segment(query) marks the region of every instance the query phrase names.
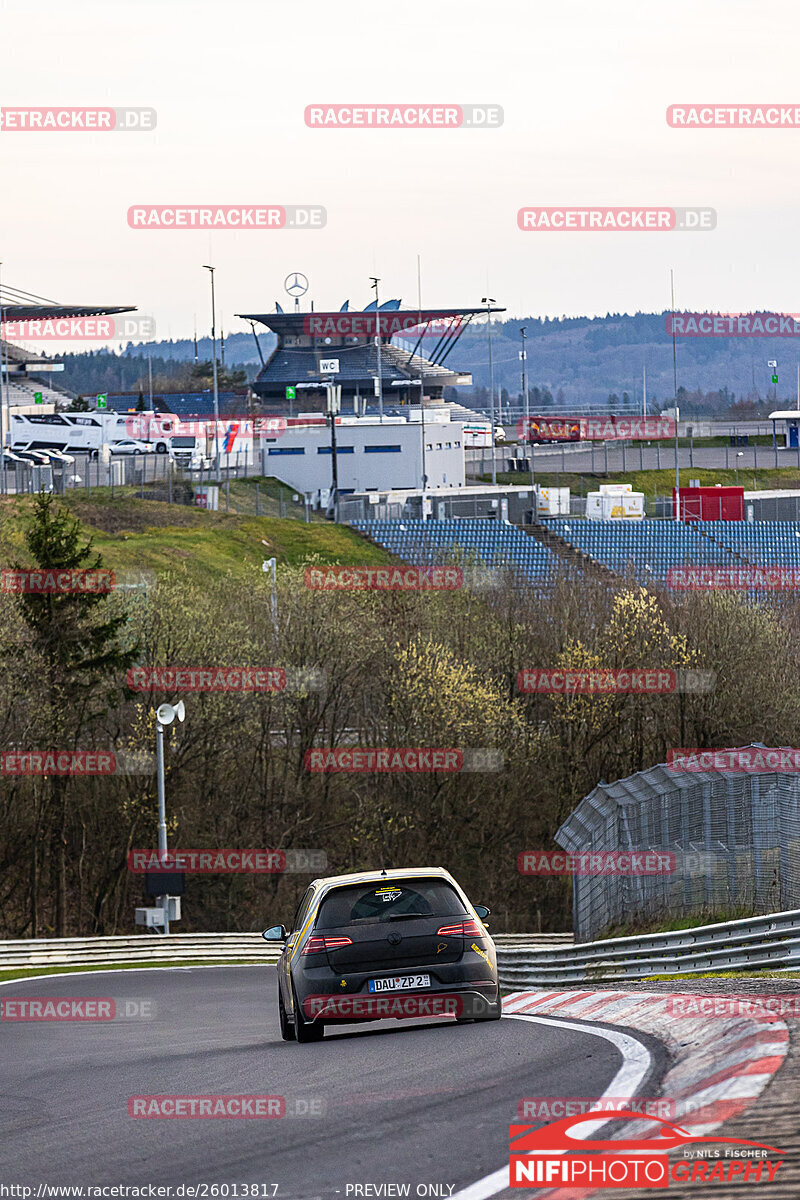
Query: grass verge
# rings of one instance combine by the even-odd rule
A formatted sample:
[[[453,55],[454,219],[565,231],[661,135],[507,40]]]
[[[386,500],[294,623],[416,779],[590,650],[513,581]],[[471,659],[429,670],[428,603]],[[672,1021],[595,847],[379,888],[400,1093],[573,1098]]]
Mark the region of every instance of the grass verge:
[[[104,565],[112,570],[147,569],[158,571],[180,568],[199,578],[230,575],[244,577],[267,558],[275,555],[279,564],[298,565],[311,558],[323,564],[378,565],[392,562],[391,556],[347,527],[322,520],[306,524],[303,520],[235,513],[211,512],[189,506],[138,498],[130,488],[124,495],[116,488],[113,500],[108,489],[93,489],[91,496],[81,491],[68,493],[64,500],[93,537],[95,548],[102,554]],[[34,497],[24,496],[0,499],[0,554],[4,563],[26,562],[24,532]],[[246,484],[254,494],[253,480]]]

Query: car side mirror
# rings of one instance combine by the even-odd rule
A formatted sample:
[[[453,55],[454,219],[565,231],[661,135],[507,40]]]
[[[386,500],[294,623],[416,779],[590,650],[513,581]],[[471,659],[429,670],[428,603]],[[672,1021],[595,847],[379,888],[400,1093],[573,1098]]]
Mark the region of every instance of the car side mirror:
[[[262,934],[264,940],[272,942],[285,942],[287,939],[287,932],[284,926],[281,924],[266,929]]]
[[[490,915],[491,911],[489,908],[483,905],[475,905],[474,910],[481,920],[483,920]]]

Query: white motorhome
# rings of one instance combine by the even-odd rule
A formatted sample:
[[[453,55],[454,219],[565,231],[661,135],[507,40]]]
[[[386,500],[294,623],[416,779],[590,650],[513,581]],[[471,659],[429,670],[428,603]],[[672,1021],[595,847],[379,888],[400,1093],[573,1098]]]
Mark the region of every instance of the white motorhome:
[[[153,443],[157,453],[168,453],[171,434],[177,419],[169,415],[146,413],[125,414],[88,411],[84,413],[12,414],[9,444],[14,449],[54,449],[64,451],[85,451],[95,458],[104,443],[111,443],[127,438],[136,438]]]

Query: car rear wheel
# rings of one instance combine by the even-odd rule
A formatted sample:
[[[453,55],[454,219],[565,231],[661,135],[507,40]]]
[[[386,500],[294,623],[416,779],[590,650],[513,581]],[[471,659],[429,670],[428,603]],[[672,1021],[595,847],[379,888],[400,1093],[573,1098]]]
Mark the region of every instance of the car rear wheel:
[[[324,1026],[318,1022],[307,1022],[302,1014],[302,1010],[297,999],[296,993],[293,989],[294,1015],[294,1026],[295,1036],[298,1043],[316,1042],[322,1040],[324,1033]]]
[[[281,1036],[284,1041],[291,1041],[295,1040],[295,1030],[293,1024],[289,1022],[286,1013],[280,986],[279,984],[278,989],[278,997],[279,1017]]]

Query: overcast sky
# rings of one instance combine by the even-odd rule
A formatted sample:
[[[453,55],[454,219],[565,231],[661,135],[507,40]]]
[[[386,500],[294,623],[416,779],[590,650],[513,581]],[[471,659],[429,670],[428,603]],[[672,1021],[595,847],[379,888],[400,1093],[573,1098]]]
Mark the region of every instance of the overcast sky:
[[[289,271],[305,272],[317,310],[367,304],[370,274],[381,275],[381,296],[417,303],[417,255],[421,256],[424,305],[475,305],[488,291],[514,315],[571,315],[660,310],[669,306],[669,269],[674,267],[678,307],[724,311],[799,310],[796,263],[800,130],[674,130],[666,125],[666,106],[684,101],[800,103],[798,44],[800,12],[789,0],[673,0],[670,6],[629,1],[446,0],[440,4],[253,0],[4,0],[0,5],[0,96],[4,106],[78,105],[153,106],[159,122],[153,133],[0,133],[3,282],[68,303],[132,304],[156,318],[158,337],[191,336],[195,313],[201,334],[210,327],[206,262],[217,265],[218,297],[225,333],[247,329],[232,313],[272,309]],[[505,110],[502,128],[489,130],[319,130],[304,126],[306,104],[356,102],[493,102]],[[517,209],[537,205],[702,205],[717,210],[714,232],[520,232]],[[321,231],[133,230],[126,225],[129,205],[196,204],[323,204],[328,225]]]

